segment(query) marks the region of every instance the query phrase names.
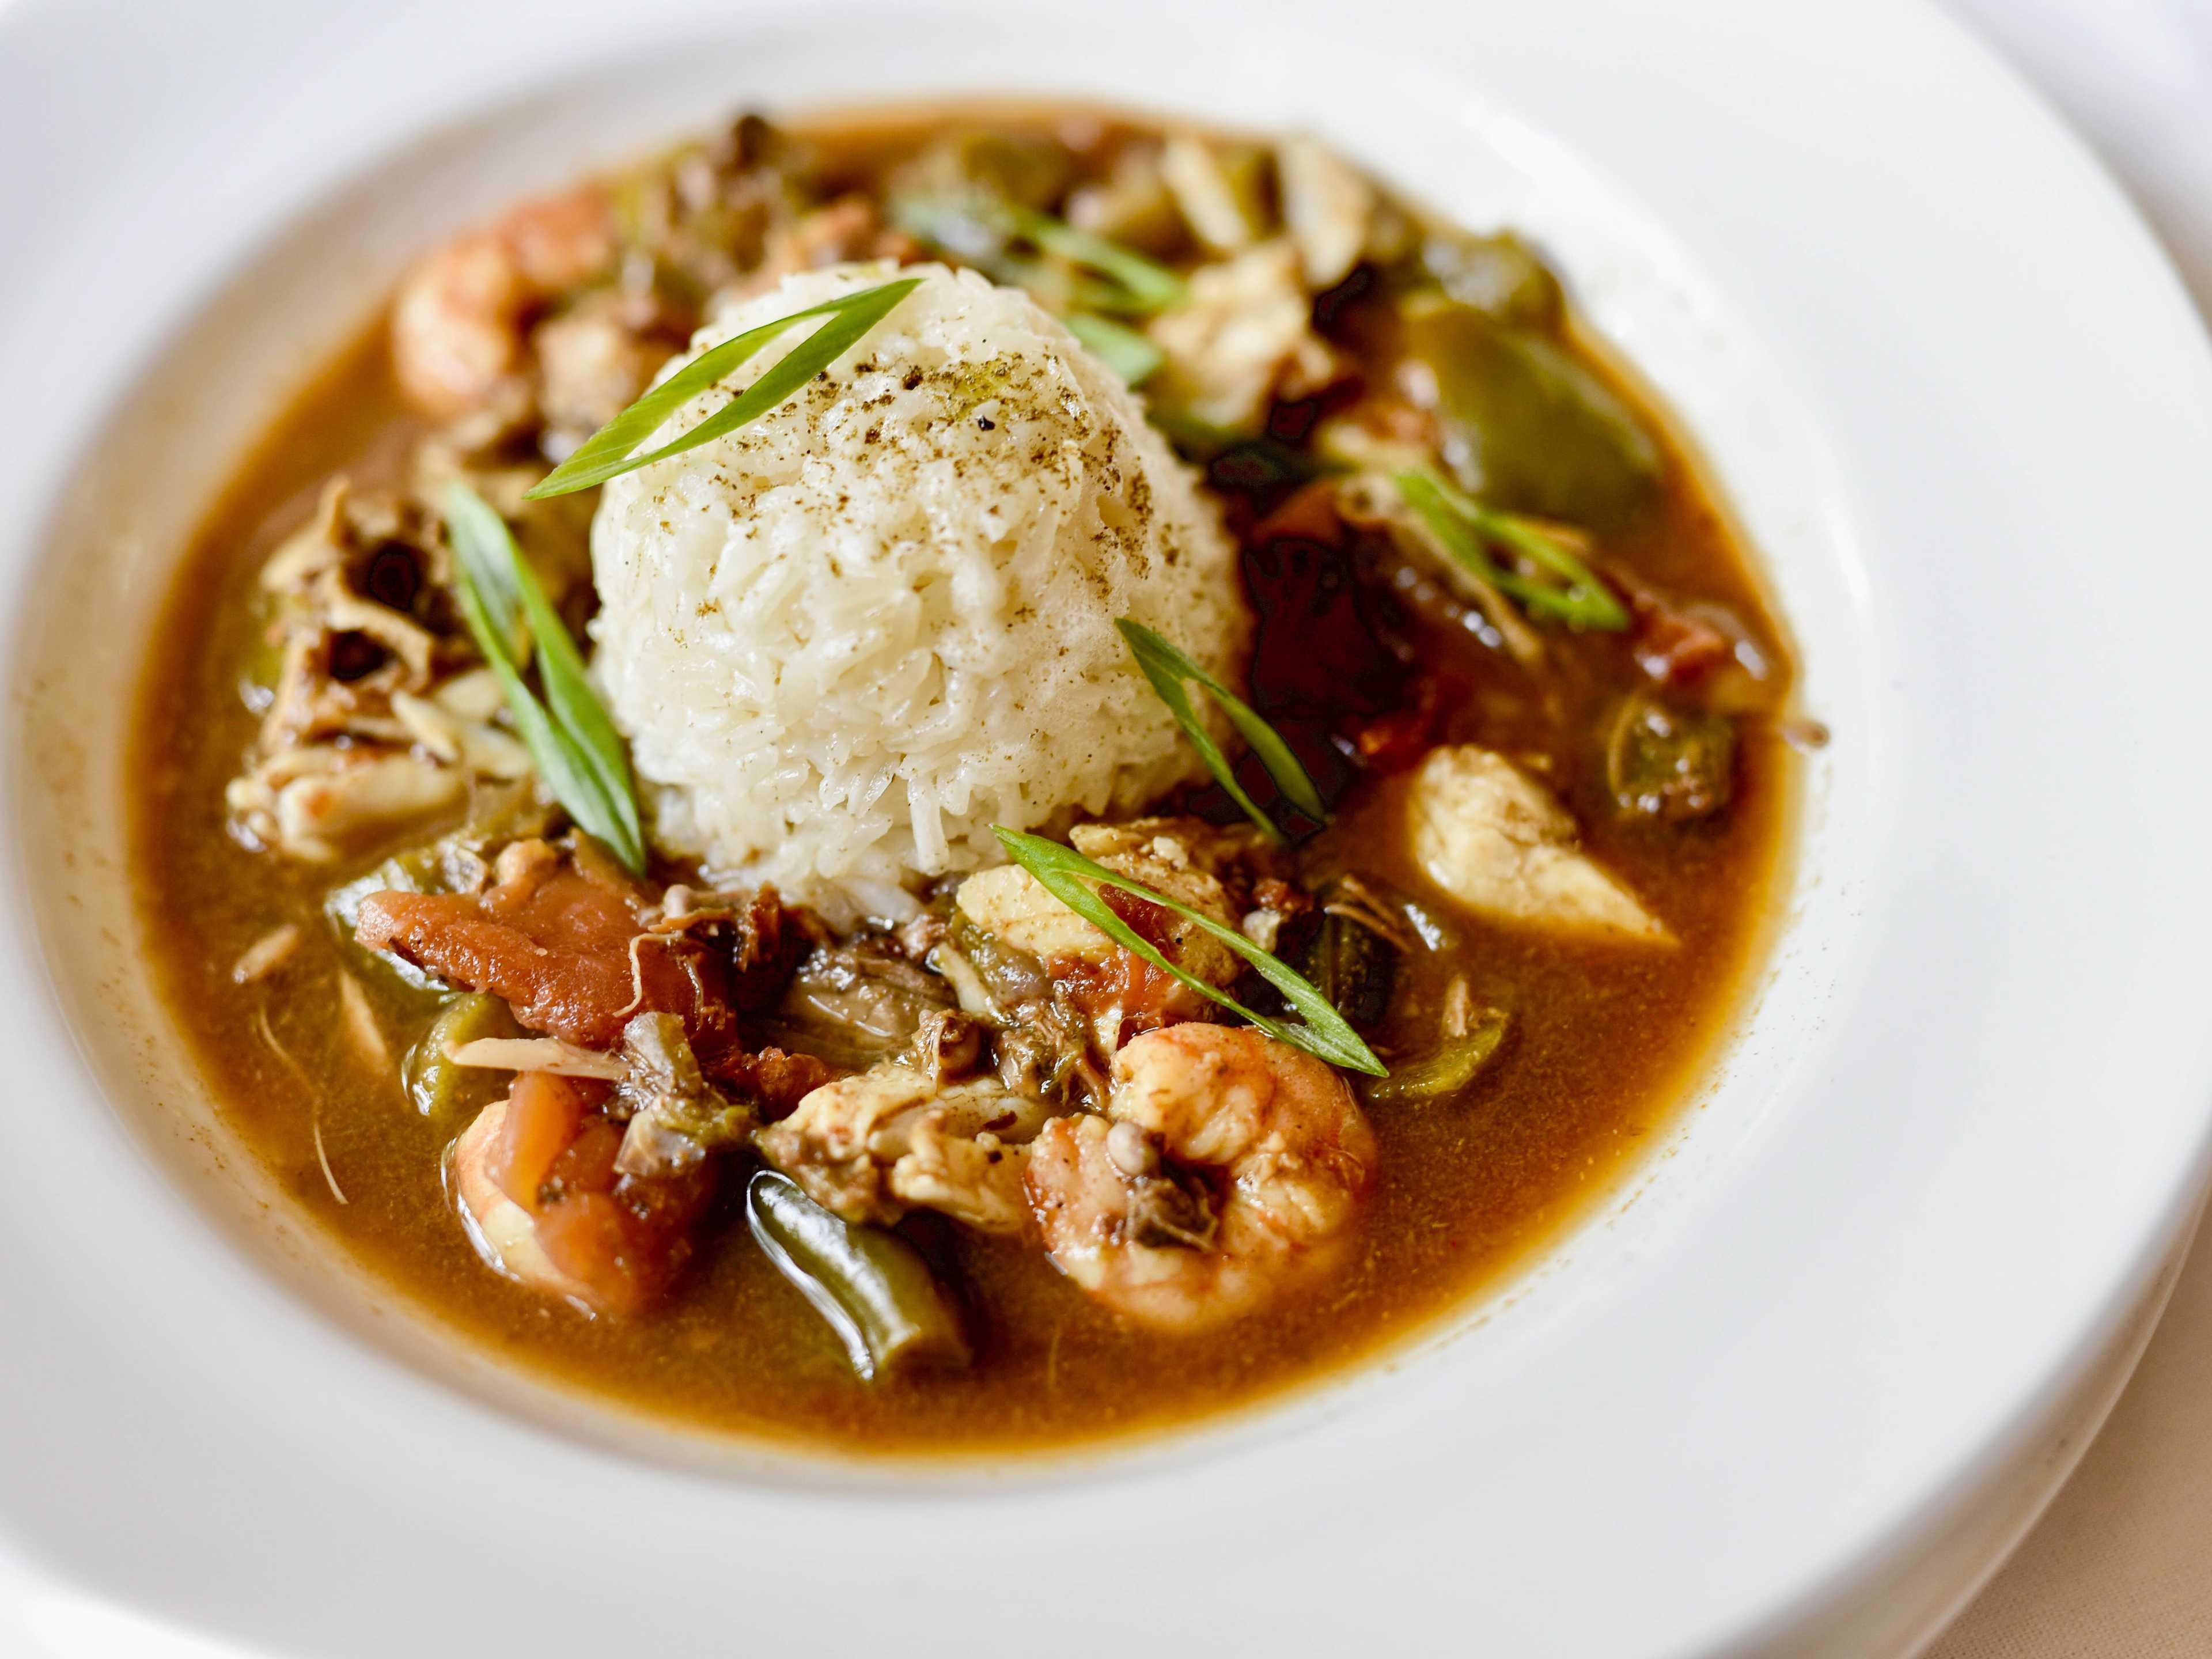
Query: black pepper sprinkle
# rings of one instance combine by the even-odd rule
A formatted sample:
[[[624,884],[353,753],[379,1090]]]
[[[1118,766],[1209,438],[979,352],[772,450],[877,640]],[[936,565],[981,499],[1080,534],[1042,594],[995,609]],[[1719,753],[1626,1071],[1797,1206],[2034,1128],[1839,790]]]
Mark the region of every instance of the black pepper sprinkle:
[[[988,431],[995,429],[995,423],[987,417],[979,416],[976,422],[979,428],[982,430]]]

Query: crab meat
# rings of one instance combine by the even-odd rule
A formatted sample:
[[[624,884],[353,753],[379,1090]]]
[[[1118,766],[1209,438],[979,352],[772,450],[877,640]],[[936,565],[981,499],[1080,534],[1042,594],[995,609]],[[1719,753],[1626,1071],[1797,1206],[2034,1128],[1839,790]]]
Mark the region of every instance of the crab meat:
[[[1028,871],[1012,865],[981,871],[963,881],[957,893],[957,908],[978,927],[1009,947],[1047,962],[1073,959],[1104,962],[1116,947],[1106,936],[1052,896]]]
[[[1186,302],[1153,319],[1150,334],[1167,358],[1164,379],[1155,392],[1161,402],[1232,431],[1255,429],[1273,395],[1302,396],[1326,386],[1337,374],[1335,354],[1310,331],[1310,303],[1301,277],[1299,253],[1290,242],[1276,239],[1224,261],[1200,267],[1189,277]]]
[[[1673,943],[1673,935],[1627,889],[1579,849],[1577,824],[1549,791],[1494,751],[1468,744],[1433,750],[1414,774],[1407,805],[1412,848],[1418,864],[1435,884],[1470,911],[1552,929],[1652,943]]]
[[[1216,150],[1202,139],[1188,134],[1169,137],[1160,156],[1159,173],[1184,221],[1200,240],[1214,252],[1234,253],[1250,246],[1256,237],[1251,216]]]
[[[331,862],[386,830],[456,808],[466,793],[467,775],[410,753],[320,745],[280,753],[226,787],[226,801],[249,833],[289,856],[311,862]]]
[[[963,883],[956,902],[970,921],[1008,946],[1048,963],[1106,963],[1119,948],[1106,936],[1055,898],[1028,872],[1015,866],[980,872]],[[1241,923],[1222,881],[1205,866],[1186,839],[1156,823],[1080,825],[1069,834],[1075,849],[1132,880],[1234,927]],[[1208,983],[1224,986],[1235,981],[1241,966],[1234,953],[1197,925],[1170,912],[1150,917],[1161,936],[1152,940],[1170,958]]]
[[[1008,866],[980,872],[963,882],[956,902],[965,918],[1006,947],[1036,958],[1053,979],[1054,996],[1069,1005],[1088,1023],[1101,1055],[1112,1054],[1133,1030],[1205,1016],[1210,1005],[1206,996],[1119,946],[1054,897],[1025,870]],[[1234,929],[1244,920],[1221,877],[1243,845],[1236,837],[1186,820],[1148,819],[1124,825],[1078,825],[1069,836],[1077,849],[1117,873]],[[1190,919],[1117,888],[1101,887],[1099,897],[1169,961],[1211,986],[1233,985],[1243,966],[1236,953]]]
[[[441,697],[423,697],[399,690],[389,698],[393,715],[415,742],[443,763],[462,766],[480,775],[507,781],[532,776],[535,767],[526,749],[516,739],[482,720],[469,720],[455,714]]]

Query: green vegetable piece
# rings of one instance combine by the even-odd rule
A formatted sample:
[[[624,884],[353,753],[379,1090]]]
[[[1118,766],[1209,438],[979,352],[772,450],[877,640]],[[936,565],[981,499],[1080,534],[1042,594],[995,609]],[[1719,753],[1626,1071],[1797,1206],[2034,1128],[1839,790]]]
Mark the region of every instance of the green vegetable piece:
[[[794,1285],[842,1340],[854,1370],[869,1382],[922,1367],[966,1368],[972,1355],[956,1314],[921,1257],[898,1235],[881,1227],[848,1224],[808,1197],[794,1182],[775,1171],[762,1170],[748,1183],[745,1208],[750,1231],[771,1261]]]
[[[1166,310],[1182,302],[1186,291],[1182,278],[1168,268],[1127,247],[1030,208],[1015,206],[1007,209],[1015,234],[1045,252],[1096,274],[1104,281],[1085,290],[1090,303],[1097,309],[1142,315]]]
[[[343,951],[362,967],[411,988],[444,997],[448,991],[443,981],[395,955],[365,949],[355,939],[361,902],[368,894],[386,890],[427,894],[447,890],[446,873],[449,859],[463,848],[481,854],[495,843],[550,834],[561,822],[557,811],[539,798],[533,784],[526,781],[477,789],[474,811],[465,823],[451,831],[386,858],[369,872],[325,892],[321,907]]]
[[[1341,1067],[1380,1078],[1388,1069],[1315,986],[1235,929],[1054,842],[994,824],[994,832],[1009,855],[1059,900],[1124,948],[1211,1000],[1242,1016],[1262,1031]],[[1103,884],[1141,897],[1194,923],[1247,962],[1283,995],[1305,1022],[1301,1025],[1261,1016],[1168,960],[1100,899],[1091,884]]]
[[[420,1115],[445,1121],[488,1104],[505,1093],[508,1079],[499,1072],[454,1063],[448,1051],[478,1039],[521,1037],[524,1034],[504,1000],[488,994],[470,992],[450,999],[404,1059],[402,1074],[405,1091]]]
[[[706,351],[648,392],[604,427],[526,495],[535,500],[580,490],[702,445],[736,429],[777,406],[860,342],[922,280],[911,276],[849,294],[757,326]],[[641,455],[633,453],[678,407],[714,386],[795,324],[815,317],[828,319],[726,405],[666,444]]]
[[[975,266],[1000,283],[1030,289],[1048,304],[1117,315],[1150,315],[1182,303],[1185,284],[1173,270],[1131,249],[1030,208],[985,194],[902,195],[892,198],[889,215],[896,227]],[[1039,254],[1061,260],[1074,274],[1066,281],[1036,262]]]
[[[1406,345],[1436,376],[1447,459],[1468,488],[1497,506],[1577,524],[1617,528],[1646,514],[1655,501],[1662,459],[1658,444],[1623,401],[1560,344],[1547,337],[1504,324],[1481,310],[1433,295],[1410,299],[1402,308]]]
[[[579,827],[605,843],[632,875],[644,874],[645,850],[640,813],[623,743],[586,677],[580,654],[518,551],[503,520],[467,484],[457,478],[448,483],[446,517],[457,568],[456,598],[470,633],[501,687],[511,715],[543,780]],[[519,619],[528,623],[546,696],[542,703],[523,682],[513,644]]]
[[[707,1150],[738,1146],[757,1127],[758,1113],[750,1097],[729,1097],[706,1082],[679,1016],[655,1011],[631,1017],[625,1028],[623,1051],[629,1073],[617,1087],[617,1099],[632,1118],[648,1117],[656,1129]]]
[[[1519,599],[1531,611],[1574,626],[1613,631],[1626,629],[1631,619],[1627,610],[1589,567],[1552,533],[1517,515],[1492,510],[1455,490],[1431,469],[1419,466],[1393,475],[1393,483],[1449,556],[1482,581]],[[1490,558],[1485,549],[1486,540],[1510,549],[1565,580],[1563,586],[1506,568]]]
[[[1307,976],[1346,1019],[1355,1027],[1371,1027],[1382,1019],[1389,1009],[1395,988],[1399,953],[1396,945],[1348,915],[1326,912],[1306,951],[1304,965]]]
[[[892,182],[897,192],[926,195],[979,194],[1037,209],[1051,207],[1077,179],[1077,161],[1066,145],[1041,135],[993,129],[979,129],[951,132],[934,140],[900,167]]]
[[[1140,385],[1160,368],[1165,355],[1147,336],[1126,325],[1091,313],[1078,312],[1064,319],[1079,343],[1105,363],[1119,377],[1132,386]]]
[[[1611,726],[1607,746],[1607,781],[1620,812],[1671,824],[1706,817],[1726,808],[1732,795],[1736,743],[1735,724],[1723,714],[1677,710],[1640,691],[1624,702]]]
[[[1369,1085],[1365,1094],[1370,1105],[1426,1104],[1463,1092],[1496,1055],[1509,1028],[1509,1017],[1502,1011],[1486,1008],[1475,1016],[1472,1028],[1463,1035],[1444,1039],[1437,1048],[1416,1060],[1401,1063],[1386,1078]]]
[[[1194,682],[1209,694],[1254,750],[1277,786],[1300,811],[1317,822],[1327,822],[1327,808],[1303,765],[1275,729],[1217,678],[1153,630],[1124,617],[1116,624],[1146,678],[1177,722],[1217,781],[1275,845],[1284,844],[1285,837],[1237,781],[1232,767],[1197,716],[1184,686]]]
[[[1451,300],[1476,308],[1501,322],[1545,333],[1555,333],[1565,320],[1564,294],[1559,279],[1520,236],[1509,231],[1479,237],[1441,229],[1428,235],[1420,251],[1420,267]]]

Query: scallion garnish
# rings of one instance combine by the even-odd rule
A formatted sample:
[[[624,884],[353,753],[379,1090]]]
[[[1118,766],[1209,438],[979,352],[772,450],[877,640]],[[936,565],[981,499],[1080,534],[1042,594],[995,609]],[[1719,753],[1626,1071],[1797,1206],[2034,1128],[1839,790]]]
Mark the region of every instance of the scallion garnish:
[[[1185,290],[1183,282],[1174,271],[1126,246],[1035,210],[1010,204],[1004,208],[1016,235],[1043,252],[1103,278],[1105,284],[1091,287],[1085,297],[1097,309],[1147,315],[1170,308],[1182,301]]]
[[[543,779],[578,826],[604,842],[633,874],[644,874],[645,852],[639,810],[622,741],[588,681],[576,646],[521,556],[504,520],[471,487],[456,478],[447,487],[445,512],[448,538],[455,556],[458,604],[471,635],[502,689],[514,721]],[[546,698],[542,702],[523,681],[515,651],[519,624],[528,628]]]
[[[861,290],[758,325],[710,349],[648,392],[589,439],[527,495],[537,499],[577,491],[704,444],[750,422],[779,404],[859,342],[922,280],[911,276]],[[683,403],[711,387],[794,325],[815,316],[829,319],[730,403],[666,445],[641,455],[632,453]]]
[[[1125,617],[1116,623],[1141,672],[1185,733],[1217,781],[1276,845],[1286,839],[1236,780],[1233,768],[1197,716],[1185,687],[1196,683],[1219,705],[1235,728],[1249,744],[1279,790],[1300,811],[1317,822],[1326,822],[1328,814],[1319,793],[1293,751],[1272,726],[1206,668],[1155,631]]]
[[[1060,902],[1120,945],[1268,1034],[1340,1067],[1376,1077],[1388,1076],[1387,1068],[1316,988],[1232,927],[1107,868],[1066,847],[1037,836],[995,826],[993,830],[1010,857]],[[1254,1012],[1170,961],[1126,923],[1096,892],[1094,884],[1115,887],[1194,922],[1247,962],[1304,1017],[1304,1024],[1277,1021]]]
[[[905,196],[893,198],[890,213],[895,225],[1007,284],[1042,289],[1049,286],[1039,279],[1035,260],[1014,252],[1011,245],[1020,244],[1062,261],[1079,273],[1065,296],[1081,310],[1119,315],[1149,315],[1180,304],[1186,292],[1182,280],[1173,270],[1121,245],[1042,212],[980,193],[946,196]]]
[[[1486,507],[1456,489],[1430,468],[1404,470],[1391,476],[1397,490],[1447,553],[1481,580],[1521,601],[1529,611],[1581,628],[1617,632],[1629,626],[1629,612],[1597,575],[1559,539],[1525,517]],[[1504,545],[1562,579],[1564,587],[1501,566],[1485,551],[1485,541]]]
[[[1163,363],[1164,354],[1147,336],[1124,325],[1090,313],[1077,312],[1066,316],[1066,324],[1077,340],[1130,386],[1138,386],[1149,378]]]

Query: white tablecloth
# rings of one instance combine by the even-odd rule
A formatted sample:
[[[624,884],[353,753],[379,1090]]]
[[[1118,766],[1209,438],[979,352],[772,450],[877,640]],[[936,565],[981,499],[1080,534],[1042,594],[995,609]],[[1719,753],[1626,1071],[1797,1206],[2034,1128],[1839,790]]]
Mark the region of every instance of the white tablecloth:
[[[2212,1659],[2212,1228],[2205,1229],[2141,1367],[2076,1473],[2021,1550],[1931,1650],[1928,1659]],[[2212,316],[2212,0],[1949,0],[1953,11],[2027,74],[2100,152],[2166,242],[2209,318]]]

